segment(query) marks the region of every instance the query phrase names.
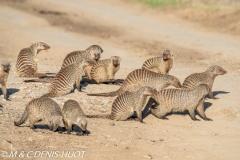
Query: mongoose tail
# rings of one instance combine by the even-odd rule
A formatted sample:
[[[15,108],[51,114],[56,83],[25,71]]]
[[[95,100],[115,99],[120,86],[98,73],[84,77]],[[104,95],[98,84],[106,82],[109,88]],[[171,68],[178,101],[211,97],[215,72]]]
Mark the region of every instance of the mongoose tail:
[[[55,76],[49,76],[45,77],[41,77],[38,79],[32,79],[24,80],[23,82],[27,83],[34,82],[47,83],[51,83],[53,80]]]
[[[24,123],[24,121],[25,123],[28,118],[27,106],[20,120],[16,122],[17,121],[14,121],[14,125],[17,126],[18,126]]]
[[[47,93],[41,96],[42,97],[48,97],[52,98],[56,97],[54,93],[50,92],[48,93]]]
[[[100,118],[107,119],[111,119],[110,115],[108,114],[102,114],[98,115],[86,115],[87,118]]]
[[[89,96],[98,96],[113,97],[121,94],[125,91],[121,88],[123,87],[120,88],[116,91],[109,92],[103,93],[98,93],[86,94]]]

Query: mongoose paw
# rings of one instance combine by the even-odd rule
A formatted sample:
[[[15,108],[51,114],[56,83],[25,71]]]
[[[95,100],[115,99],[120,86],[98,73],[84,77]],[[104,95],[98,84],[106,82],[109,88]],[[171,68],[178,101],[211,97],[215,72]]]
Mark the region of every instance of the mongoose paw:
[[[71,132],[69,131],[67,131],[67,134],[71,134]]]
[[[60,134],[64,133],[62,131],[58,131],[59,135]]]
[[[138,121],[142,124],[146,124],[146,123],[142,121]]]
[[[160,118],[163,120],[170,120],[168,118],[164,117]]]
[[[214,121],[212,119],[208,118],[206,119],[204,120],[206,121]]]
[[[75,135],[80,136],[84,136],[84,133],[83,132],[79,132]]]
[[[194,119],[192,120],[194,121],[199,121],[201,120],[196,118]]]
[[[216,97],[213,97],[211,98],[215,100],[220,99]]]

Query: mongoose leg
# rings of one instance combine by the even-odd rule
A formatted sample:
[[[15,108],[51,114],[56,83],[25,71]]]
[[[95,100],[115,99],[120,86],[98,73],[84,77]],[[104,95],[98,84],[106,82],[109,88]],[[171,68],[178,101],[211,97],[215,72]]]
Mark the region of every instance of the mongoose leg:
[[[2,86],[2,90],[4,97],[5,100],[9,99],[7,97],[7,90],[5,85],[0,85]]]
[[[204,99],[202,99],[196,109],[197,112],[201,118],[207,121],[212,121],[212,119],[206,117],[205,113],[203,107],[204,109]]]
[[[141,110],[136,110],[137,115],[139,122],[143,123],[142,112]],[[140,109],[141,109],[141,108],[140,107]]]
[[[79,92],[81,92],[80,78],[78,77],[77,76],[76,80],[75,84],[76,82],[76,87]]]
[[[69,127],[68,123],[66,121],[62,121],[64,122],[65,129],[66,129],[68,134],[72,133],[71,132],[71,128],[73,127]],[[70,131],[69,132],[69,130],[70,130]]]
[[[67,134],[71,134],[72,130],[72,128],[73,126],[68,123],[67,126],[69,127],[66,127],[67,131]]]
[[[35,126],[34,125],[36,121],[33,119],[29,118],[29,123],[30,129],[35,129]]]
[[[213,95],[212,89],[210,89],[208,95],[209,93],[210,98],[213,99],[219,99],[215,97]]]
[[[189,111],[189,114],[192,120],[197,121],[201,121],[195,117],[195,111],[196,110],[192,109],[187,111]]]

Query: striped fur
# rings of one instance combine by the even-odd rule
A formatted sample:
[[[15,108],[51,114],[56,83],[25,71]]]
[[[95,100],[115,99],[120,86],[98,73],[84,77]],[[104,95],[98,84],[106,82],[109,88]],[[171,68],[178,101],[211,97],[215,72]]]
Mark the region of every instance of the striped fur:
[[[159,91],[169,86],[174,86],[178,88],[182,87],[180,82],[176,77],[169,75],[158,74],[154,72],[143,69],[137,69],[130,73],[124,81],[121,87],[116,91],[105,93],[92,94],[88,94],[88,95],[93,96],[102,96],[111,97],[119,95],[127,91],[133,92],[139,90],[141,87],[148,86]]]
[[[146,69],[160,74],[168,74],[173,65],[173,60],[174,58],[172,52],[168,51],[170,50],[166,50],[162,53],[164,54],[160,57],[157,57],[151,58],[145,61],[142,67],[142,69]]]
[[[219,66],[214,65],[216,66],[211,66],[207,71],[200,73],[195,73],[188,76],[183,83],[183,84],[182,88],[193,89],[197,86],[201,84],[206,84],[210,87],[209,94],[208,92],[209,96],[213,99],[217,99],[213,96],[212,89],[215,77],[219,75],[223,75],[227,73],[224,69]]]
[[[49,92],[43,95],[43,97],[57,97],[62,96],[68,94],[72,89],[75,82],[76,84],[76,89],[77,87],[78,91],[81,91],[80,80],[81,82],[83,71],[85,66],[94,64],[93,63],[92,60],[88,59],[84,59],[81,63],[77,61],[74,63],[69,65],[64,68],[60,69],[60,70],[54,78],[50,86]]]
[[[24,112],[22,116],[19,121],[15,122],[14,121],[15,126],[18,126],[24,123],[28,120],[31,129],[35,129],[34,124],[40,121],[44,121],[47,122],[50,130],[55,131],[57,130],[58,126],[63,126],[63,123],[61,109],[57,103],[51,99],[49,98],[43,97],[39,97],[41,98],[36,98],[32,100],[27,104]]]
[[[143,87],[138,90],[139,91],[133,92],[129,92],[127,91],[120,95],[113,101],[111,113],[106,115],[87,115],[87,117],[94,118],[106,118],[119,121],[123,121],[129,119],[133,114],[135,110],[137,114],[137,116],[140,122],[144,122],[142,120],[142,111],[145,107],[147,96],[151,96],[157,92],[153,89],[149,87]]]
[[[91,46],[86,49],[87,50],[79,51],[74,51],[68,54],[65,58],[62,64],[62,67],[60,68],[63,68],[71,64],[76,62],[77,61],[81,62],[82,60],[88,58],[86,59],[90,59],[95,62],[99,60],[101,56],[101,54],[103,51],[101,47],[97,45],[91,45]]]
[[[115,73],[119,70],[120,66],[120,57],[116,56],[112,56],[110,59],[100,60],[93,65],[91,69],[90,74],[89,72],[88,74],[89,70],[84,70],[86,71],[85,74],[86,75],[88,79],[95,81],[97,83],[108,82],[106,81],[114,79]]]
[[[18,75],[18,76],[23,77],[40,77],[47,76],[46,74],[42,73],[37,73],[37,64],[38,60],[36,59],[35,59],[38,53],[42,50],[47,50],[51,48],[46,44],[42,42],[39,42],[34,44],[28,48],[25,48],[21,50],[18,56],[17,61],[15,66],[15,70]]]
[[[209,90],[209,86],[205,84],[202,84],[191,90],[189,89],[165,89],[163,90],[158,92],[153,96],[152,97],[155,101],[155,106],[151,106],[151,113],[158,118],[164,119],[166,114],[168,113],[175,112],[183,112],[187,110],[189,113],[192,120],[198,120],[195,116],[195,110],[196,110],[202,119],[207,120],[212,120],[208,118],[207,118],[204,112],[204,105],[203,107],[204,102],[204,98],[207,94]]]
[[[4,62],[1,63],[0,68],[0,82],[2,90],[4,96],[4,100],[5,99],[7,100],[8,99],[7,94],[7,87],[6,89],[7,80],[10,70],[11,66],[9,62],[4,61]]]
[[[65,102],[62,111],[63,117],[63,121],[66,129],[70,132],[72,131],[72,126],[74,125],[78,125],[83,132],[85,132],[87,127],[87,122],[86,117],[83,111],[77,101],[73,100],[69,100]]]

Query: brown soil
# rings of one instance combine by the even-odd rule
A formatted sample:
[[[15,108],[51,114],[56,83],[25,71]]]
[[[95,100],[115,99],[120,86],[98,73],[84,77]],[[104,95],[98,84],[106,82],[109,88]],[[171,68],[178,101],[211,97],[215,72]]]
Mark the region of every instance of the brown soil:
[[[239,97],[240,89],[240,66],[239,59],[240,41],[239,37],[230,34],[222,33],[217,29],[213,31],[211,26],[202,27],[197,24],[179,18],[174,14],[165,14],[161,11],[117,0],[113,1],[104,0],[100,2],[96,0],[84,1],[68,0],[70,1],[56,0],[49,1],[45,0],[26,1],[28,0],[8,1],[1,0],[0,5],[0,35],[0,61],[7,60],[11,62],[13,66],[8,80],[8,90],[11,101],[4,101],[1,95],[0,100],[0,138],[11,141],[14,148],[8,148],[9,142],[0,140],[0,151],[4,150],[9,151],[14,149],[18,151],[86,151],[83,159],[210,159],[239,159],[240,143],[239,123],[240,103]],[[174,51],[175,63],[170,73],[182,81],[191,73],[205,71],[210,65],[220,65],[229,72],[225,75],[217,77],[214,84],[214,94],[220,99],[212,100],[207,98],[205,103],[206,115],[214,120],[211,122],[202,121],[196,122],[191,120],[188,114],[172,114],[168,116],[169,120],[164,121],[149,115],[144,119],[145,124],[133,121],[115,122],[114,126],[110,125],[112,121],[105,119],[88,119],[88,130],[92,133],[88,136],[76,136],[74,132],[70,135],[54,133],[47,130],[46,126],[39,124],[35,132],[27,127],[15,127],[13,121],[18,119],[24,111],[25,105],[33,98],[38,97],[47,91],[49,84],[33,83],[23,83],[23,78],[17,77],[13,70],[17,55],[22,48],[27,47],[37,41],[43,41],[51,46],[50,50],[41,52],[38,56],[39,62],[39,72],[46,72],[57,73],[66,54],[74,50],[82,50],[93,44],[99,44],[103,49],[103,59],[115,55],[122,56],[121,67],[115,78],[125,78],[129,72],[140,67],[147,58],[161,54],[165,48]],[[113,98],[99,97],[89,97],[85,93],[94,92],[113,91],[120,87],[115,85],[99,85],[85,84],[83,92],[75,91],[63,97],[54,98],[62,107],[63,103],[69,99],[74,99],[78,101],[83,109],[87,114],[100,113],[107,113],[110,109]],[[188,15],[188,19],[193,18]]]

